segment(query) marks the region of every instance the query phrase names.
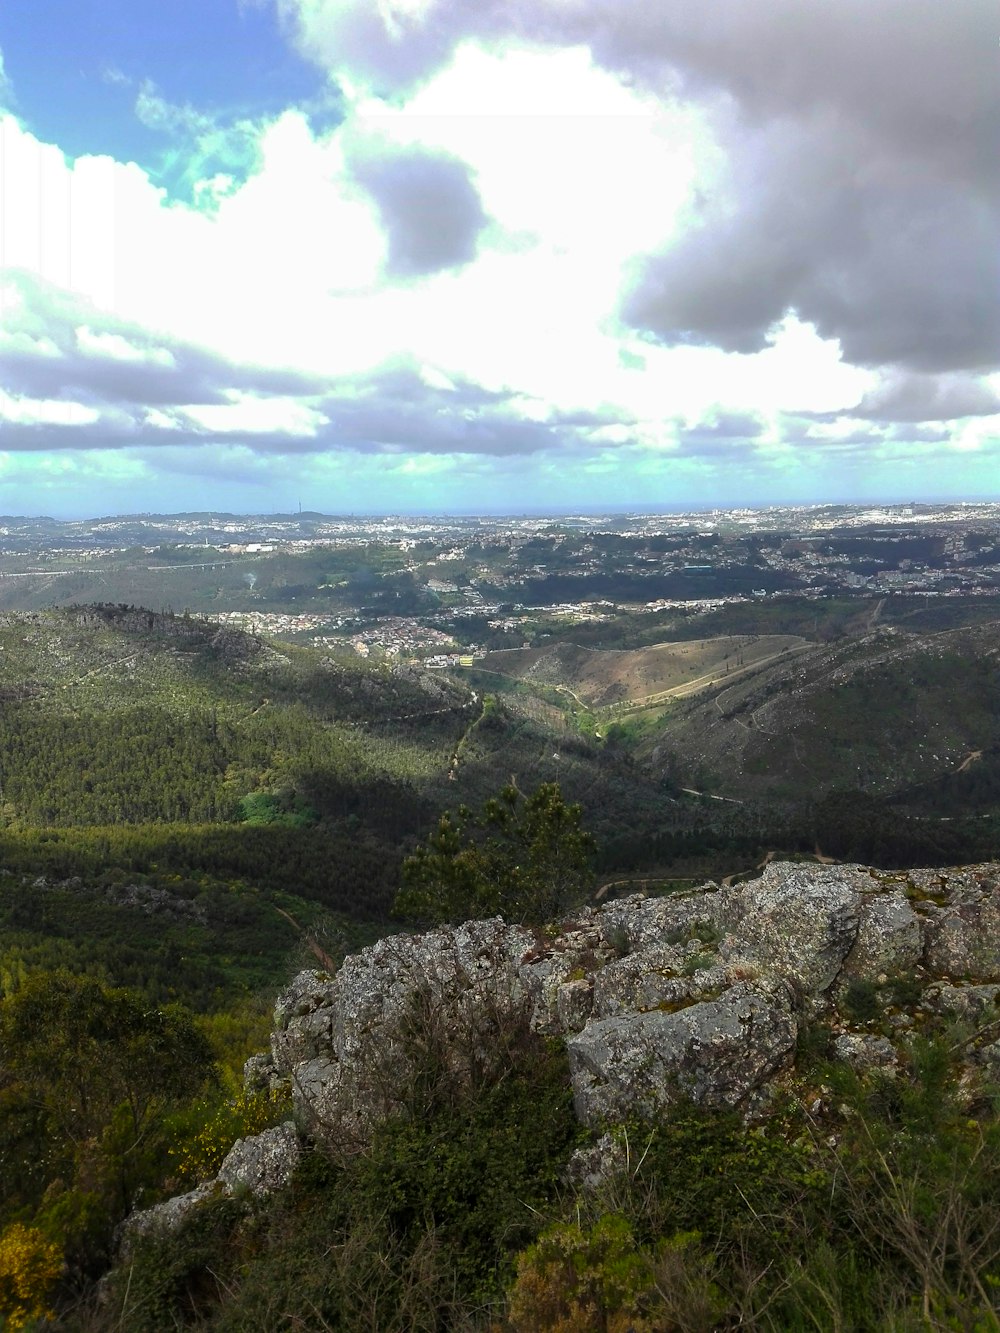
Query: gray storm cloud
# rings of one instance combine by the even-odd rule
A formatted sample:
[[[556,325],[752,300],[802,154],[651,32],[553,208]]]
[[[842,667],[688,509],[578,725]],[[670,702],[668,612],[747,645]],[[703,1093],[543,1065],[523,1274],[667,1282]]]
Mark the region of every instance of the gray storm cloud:
[[[705,343],[744,354],[764,349],[774,326],[790,311],[815,324],[821,335],[839,339],[846,361],[871,367],[892,363],[918,370],[990,369],[1000,363],[1000,212],[984,197],[887,162],[879,175],[857,167],[877,154],[863,132],[827,115],[823,129],[775,124],[753,131],[742,140],[727,188],[706,201],[702,214],[673,247],[640,262],[622,310],[626,321],[668,343]]]
[[[757,413],[719,410],[689,426],[677,421],[677,441],[681,455],[689,457],[722,458],[732,460],[751,455],[766,426],[763,420]]]
[[[358,73],[385,94],[408,90],[444,65],[462,39],[514,38],[563,46],[586,44],[599,64],[667,99],[695,99],[705,107],[729,163],[728,177],[705,192],[677,243],[636,263],[621,312],[627,322],[663,343],[705,343],[740,352],[759,350],[780,318],[792,312],[840,342],[846,359],[865,366],[893,365],[920,372],[980,371],[1000,365],[1000,83],[996,64],[998,28],[995,0],[670,0],[432,0],[418,8],[358,0],[275,0],[301,51],[329,69]]]
[[[933,421],[948,421],[968,417],[1000,414],[1000,396],[990,386],[971,376],[958,374],[935,376],[898,374],[886,377],[881,383],[864,395],[860,403],[849,411],[849,416],[902,423]]]
[[[255,455],[287,456],[342,450],[365,454],[414,452],[477,454],[503,458],[590,445],[605,427],[632,419],[614,411],[553,413],[544,421],[526,417],[517,393],[489,389],[456,375],[446,389],[429,384],[409,357],[390,361],[366,374],[320,379],[279,370],[243,366],[181,342],[158,338],[26,276],[18,281],[25,299],[9,332],[19,335],[6,350],[0,369],[0,388],[12,395],[80,403],[96,412],[96,419],[86,422],[0,420],[0,451],[33,452],[68,449],[164,449],[166,458],[177,446],[243,448]],[[316,429],[222,430],[200,425],[186,414],[184,408],[231,403],[234,392],[263,401],[275,394],[295,394],[315,412]],[[107,338],[122,338],[135,353],[159,355],[161,361],[137,362],[101,352]],[[92,342],[80,347],[79,328],[86,327]],[[152,419],[146,409],[153,405],[160,410]]]
[[[420,276],[463,265],[475,259],[479,234],[488,221],[467,166],[451,156],[418,148],[378,148],[367,150],[361,149],[350,154],[350,167],[355,180],[369,193],[377,208],[388,239],[388,272],[397,277]]]

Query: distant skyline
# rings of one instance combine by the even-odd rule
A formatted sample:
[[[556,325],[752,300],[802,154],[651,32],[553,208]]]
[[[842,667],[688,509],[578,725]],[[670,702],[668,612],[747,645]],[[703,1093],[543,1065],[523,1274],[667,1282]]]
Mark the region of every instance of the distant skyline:
[[[453,509],[309,510],[305,509],[238,511],[221,506],[205,509],[109,511],[78,515],[0,513],[0,521],[38,522],[51,521],[85,526],[92,523],[190,519],[251,521],[256,519],[274,521],[302,518],[342,522],[437,521],[461,523],[478,519],[487,524],[502,520],[601,520],[747,514],[769,514],[800,511],[851,510],[860,514],[897,512],[898,522],[913,509],[916,522],[927,518],[926,510],[957,511],[996,507],[1000,513],[1000,501],[986,497],[951,500],[886,500],[877,496],[856,500],[795,501],[784,504],[714,504],[682,506],[635,505],[614,507],[587,505],[540,509],[529,506],[518,509],[474,510]]]
[[[39,0],[0,9],[0,513],[65,517],[198,510],[379,514],[617,512],[802,504],[1000,499],[1000,23],[991,0],[517,0],[87,0]]]

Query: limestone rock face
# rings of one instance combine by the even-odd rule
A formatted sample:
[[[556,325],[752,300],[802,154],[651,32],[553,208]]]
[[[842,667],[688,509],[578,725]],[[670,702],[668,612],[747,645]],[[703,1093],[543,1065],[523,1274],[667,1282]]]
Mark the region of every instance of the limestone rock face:
[[[955,986],[941,983],[928,987],[924,994],[924,1002],[933,1011],[944,1014],[953,1014],[957,1017],[979,1024],[993,1020],[1000,1022],[1000,985],[994,984]]]
[[[125,1219],[118,1237],[118,1246],[120,1257],[127,1258],[138,1242],[148,1237],[159,1235],[169,1235],[180,1229],[200,1205],[222,1194],[215,1180],[199,1185],[193,1190],[167,1200],[151,1208],[133,1212]]]
[[[603,939],[591,908],[581,914],[581,921],[571,923],[553,940],[536,940],[522,958],[519,976],[532,1005],[532,1025],[537,1031],[552,1035],[578,1030],[588,1019],[593,1003],[593,976],[615,955]]]
[[[864,1034],[843,1033],[835,1039],[834,1047],[837,1057],[859,1071],[880,1067],[888,1067],[897,1063],[897,1055],[891,1042],[887,1038]]]
[[[271,1052],[277,1074],[290,1077],[296,1117],[309,1132],[334,1136],[341,1142],[364,1141],[372,1125],[398,1109],[414,1069],[407,1033],[433,1015],[436,1033],[446,1041],[456,1078],[472,1077],[477,1062],[491,1058],[490,1039],[498,1022],[512,1018],[527,1004],[527,992],[518,967],[535,943],[532,933],[496,918],[416,936],[389,937],[347,959],[333,979],[316,972],[301,973],[277,1005]]]
[[[930,879],[923,881],[930,895],[923,907],[928,916],[926,931],[926,962],[931,971],[954,979],[987,982],[1000,978],[1000,867],[992,866],[954,872],[936,872],[937,883]]]
[[[890,1076],[910,1036],[928,1014],[954,1013],[979,1028],[968,1045],[969,1068],[1000,1075],[1000,865],[888,873],[862,867],[771,863],[756,881],[651,899],[638,895],[583,909],[574,921],[536,932],[494,918],[412,936],[391,936],[347,959],[336,973],[300,972],[277,1002],[270,1055],[249,1060],[244,1073],[249,1087],[291,1086],[296,1121],[235,1145],[215,1180],[128,1221],[125,1241],[160,1227],[171,1229],[208,1198],[281,1189],[295,1167],[300,1133],[336,1144],[341,1151],[362,1147],[378,1122],[412,1102],[427,1055],[462,1086],[504,1071],[504,1040],[528,1029],[566,1043],[577,1115],[591,1127],[662,1113],[680,1098],[759,1114],[794,1057],[801,1019],[819,1017],[833,1029],[835,1056],[858,1069]],[[621,1155],[617,1139],[606,1137],[574,1162],[581,1179],[600,1179]]]
[[[583,910],[573,922],[538,933],[495,919],[384,941],[346,960],[336,976],[308,971],[297,977],[277,1005],[271,1066],[253,1065],[254,1078],[291,1082],[299,1126],[342,1145],[363,1142],[373,1125],[402,1105],[414,1072],[408,1036],[431,1015],[455,1078],[471,1078],[490,1056],[500,1024],[516,1021],[567,1043],[577,1112],[589,1124],[657,1111],[683,1095],[707,1105],[759,1107],[792,1059],[797,1028],[803,1015],[819,1016],[833,1025],[837,1056],[860,1067],[890,1067],[921,1013],[949,1008],[989,1017],[1000,978],[1000,866],[887,873],[859,866],[772,862],[756,881],[658,898],[636,895]],[[903,993],[918,997],[905,1013],[898,1006]]]
[[[620,956],[643,953],[652,948],[662,948],[665,943],[687,939],[698,933],[699,924],[704,934],[705,927],[718,928],[721,899],[715,885],[710,882],[691,894],[648,899],[641,895],[633,895],[610,903],[599,912],[597,927],[603,940]]]
[[[872,889],[871,877],[857,866],[819,866],[771,862],[760,880],[721,891],[722,918],[730,932],[720,951],[726,957],[752,961],[762,967],[797,980],[810,993],[823,993],[835,981],[859,933],[863,894]]]
[[[594,1012],[602,1018],[655,1008],[663,1004],[685,1001],[692,994],[692,979],[681,975],[684,962],[684,950],[675,944],[654,945],[621,959],[616,959],[601,970],[594,978]]]
[[[290,1182],[300,1157],[300,1142],[293,1122],[286,1122],[249,1138],[237,1140],[222,1163],[217,1178],[226,1192],[236,1194],[245,1191],[258,1196],[265,1196],[286,1187]]]
[[[878,896],[868,896],[862,900],[856,937],[844,964],[844,976],[853,980],[876,981],[879,975],[909,972],[920,960],[924,948],[920,921],[901,889]]]
[[[786,1062],[794,1048],[797,1026],[794,1016],[745,983],[731,988],[718,998],[671,1012],[659,1009],[596,1020],[567,1042],[577,1116],[591,1127],[635,1116],[652,1116],[683,1095],[709,1106],[738,1106]]]

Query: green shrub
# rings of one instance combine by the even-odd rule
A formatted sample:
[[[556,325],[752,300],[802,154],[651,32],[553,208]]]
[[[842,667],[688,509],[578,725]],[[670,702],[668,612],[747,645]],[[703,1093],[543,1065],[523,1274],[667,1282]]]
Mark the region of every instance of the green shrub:
[[[843,1010],[857,1023],[867,1023],[878,1018],[882,1010],[877,986],[872,981],[855,979],[850,981],[846,989],[842,1005]]]

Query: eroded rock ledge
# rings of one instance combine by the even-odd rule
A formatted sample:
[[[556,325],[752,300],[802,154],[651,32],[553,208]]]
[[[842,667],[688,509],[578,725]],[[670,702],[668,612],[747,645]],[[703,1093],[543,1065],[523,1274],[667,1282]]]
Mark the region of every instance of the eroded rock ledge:
[[[300,974],[278,1003],[269,1076],[290,1081],[299,1122],[311,1133],[364,1136],[365,1127],[389,1113],[410,1072],[399,1026],[418,997],[453,1035],[456,1063],[473,1059],[477,1020],[526,1008],[532,1028],[567,1041],[577,1114],[588,1125],[662,1110],[680,1095],[708,1105],[752,1106],[791,1060],[802,1019],[827,1011],[846,1036],[866,1023],[857,995],[898,1010],[900,1033],[919,1022],[921,1009],[994,1010],[1000,979],[1000,865],[891,874],[862,867],[771,863],[757,882],[662,898],[629,897],[583,913],[547,935],[492,919],[381,942],[348,959],[334,978],[313,971]],[[845,1059],[891,1064],[893,1044],[882,1037],[877,1054],[855,1040],[838,1046]],[[893,1003],[892,993],[905,983],[906,1003]]]
[[[432,1035],[455,1078],[473,1080],[497,1054],[497,1034],[519,1023],[566,1042],[577,1115],[592,1129],[633,1116],[656,1116],[679,1098],[756,1113],[793,1062],[800,1025],[820,1016],[835,1029],[834,1054],[859,1069],[892,1069],[908,1036],[930,1014],[952,1012],[980,1029],[968,1043],[969,1063],[1000,1063],[1000,864],[891,873],[861,867],[771,863],[758,881],[660,898],[630,897],[582,910],[576,918],[542,933],[491,918],[419,935],[390,937],[348,958],[336,974],[301,972],[277,1002],[270,1055],[248,1062],[248,1081],[290,1086],[298,1132],[344,1149],[363,1145],[373,1126],[400,1106],[420,1069],[415,1032]]]

